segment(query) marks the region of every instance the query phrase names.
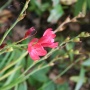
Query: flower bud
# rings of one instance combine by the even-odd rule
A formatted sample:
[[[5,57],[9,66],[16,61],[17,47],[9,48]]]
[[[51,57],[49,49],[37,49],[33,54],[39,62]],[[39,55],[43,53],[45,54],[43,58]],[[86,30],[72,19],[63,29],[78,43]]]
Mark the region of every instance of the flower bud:
[[[10,46],[7,50],[7,52],[9,52],[13,51],[13,48],[11,47]]]
[[[80,38],[77,37],[72,40],[75,42],[80,42]]]
[[[72,53],[73,51],[73,49],[72,49],[68,52]]]
[[[78,52],[80,51],[76,50],[75,49],[74,54],[78,55],[80,53]]]
[[[69,58],[69,57],[66,53],[63,57],[65,60],[65,58]]]
[[[53,66],[54,66],[54,63],[51,63],[48,65]]]
[[[65,40],[66,42],[70,40],[70,37],[67,37]]]
[[[87,37],[89,37],[90,35],[88,32],[84,35]]]
[[[80,35],[80,37],[85,37],[85,32],[82,32]]]

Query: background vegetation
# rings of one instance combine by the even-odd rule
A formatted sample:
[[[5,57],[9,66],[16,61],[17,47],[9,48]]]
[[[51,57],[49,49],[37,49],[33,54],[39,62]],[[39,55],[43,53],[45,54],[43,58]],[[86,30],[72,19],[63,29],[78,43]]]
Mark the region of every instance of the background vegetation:
[[[90,88],[90,37],[90,33],[89,35],[90,29],[90,0],[29,0],[9,0],[5,0],[1,0],[0,3],[0,90],[89,90]],[[50,27],[53,28],[53,29],[57,36],[55,41],[59,42],[59,46],[55,49],[48,49],[47,47],[48,53],[48,54],[40,59],[39,61],[35,62],[31,59],[27,52],[27,46],[31,39],[35,37],[41,37],[46,29]],[[37,33],[34,35],[30,35],[30,37],[26,39],[23,39],[26,31],[32,26],[36,28]]]

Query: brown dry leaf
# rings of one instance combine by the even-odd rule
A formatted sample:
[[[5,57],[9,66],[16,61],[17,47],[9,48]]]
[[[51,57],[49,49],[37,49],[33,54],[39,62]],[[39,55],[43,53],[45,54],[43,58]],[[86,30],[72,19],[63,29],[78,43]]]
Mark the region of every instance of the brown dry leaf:
[[[67,80],[65,78],[61,77],[60,77],[55,80],[54,79],[58,76],[53,73],[50,73],[49,78],[53,80],[56,84],[61,84],[65,82]]]
[[[77,23],[70,23],[69,26],[70,30],[75,31],[79,31],[80,29],[80,25]]]
[[[57,78],[54,82],[57,84],[61,84],[65,83],[66,79],[64,77],[61,77]]]
[[[58,70],[57,69],[53,69],[53,71],[51,73],[50,71],[49,78],[53,80],[58,74]]]
[[[57,69],[55,69],[52,72],[50,72],[49,77],[50,79],[53,80],[55,83],[60,84],[64,83],[66,81],[66,78],[63,77],[59,77],[59,78],[55,79],[59,73]],[[55,80],[54,79],[55,79]]]
[[[15,41],[19,40],[24,37],[26,31],[25,26],[21,26],[23,27],[16,25],[13,30],[13,35],[12,39]]]
[[[12,17],[13,16],[11,12],[8,10],[4,10],[0,12],[0,23],[2,24],[8,21],[8,19]]]

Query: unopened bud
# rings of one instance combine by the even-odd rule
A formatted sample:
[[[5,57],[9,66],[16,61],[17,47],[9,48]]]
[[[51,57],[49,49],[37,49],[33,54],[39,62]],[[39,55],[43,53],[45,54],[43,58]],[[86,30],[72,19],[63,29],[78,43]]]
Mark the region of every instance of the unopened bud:
[[[69,52],[71,53],[74,52],[72,48]]]
[[[54,66],[54,63],[51,63],[48,65],[53,66]]]
[[[80,35],[80,37],[85,37],[85,32],[82,32]]]
[[[70,39],[70,37],[68,37],[64,40],[67,41],[71,40]]]
[[[87,37],[89,37],[90,35],[88,32],[84,35]]]
[[[75,49],[74,54],[78,55],[80,53],[78,52],[80,51],[76,50]]]
[[[11,47],[10,46],[7,50],[7,52],[9,52],[13,51],[13,48]]]
[[[66,54],[62,57],[64,58],[68,58],[70,57]]]
[[[73,41],[76,42],[80,42],[80,38],[76,37],[78,38],[74,38]]]

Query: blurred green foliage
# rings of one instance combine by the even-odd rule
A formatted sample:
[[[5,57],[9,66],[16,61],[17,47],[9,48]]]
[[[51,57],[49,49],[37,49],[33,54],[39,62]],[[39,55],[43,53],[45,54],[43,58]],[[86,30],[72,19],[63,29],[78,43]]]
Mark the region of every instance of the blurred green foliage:
[[[69,9],[70,4],[72,7],[73,15],[75,15],[75,16],[79,14],[81,12],[84,14],[86,14],[87,10],[90,10],[90,0],[73,0],[75,1],[71,0],[61,0],[61,3],[60,0],[47,0],[49,1],[46,0],[44,3],[43,0],[38,1],[40,0],[31,0],[30,4],[28,8],[29,11],[33,11],[37,13],[36,14],[41,16],[42,15],[44,11],[49,11],[50,14],[49,15],[47,19],[48,22],[55,23],[64,15],[64,11],[65,9]],[[74,2],[74,6],[73,4]]]
[[[35,90],[71,90],[71,88],[68,81],[70,81],[70,80],[76,83],[75,90],[79,90],[82,86],[84,84],[90,81],[86,80],[88,79],[85,74],[90,71],[89,69],[90,65],[90,53],[87,54],[88,58],[84,53],[86,52],[78,52],[81,50],[78,48],[76,48],[76,44],[80,42],[74,42],[74,40],[67,42],[56,51],[53,53],[51,55],[47,60],[42,60],[44,61],[37,64],[32,68],[29,69],[27,73],[23,75],[24,71],[26,70],[35,63],[29,56],[30,55],[26,55],[25,52],[27,47],[26,45],[22,47],[18,45],[19,46],[13,46],[12,44],[13,51],[10,51],[4,54],[1,54],[0,57],[0,90],[13,90],[11,89],[18,90],[30,90],[27,88],[30,88],[32,90],[33,86]],[[28,11],[30,12],[32,11],[38,15],[38,17],[41,17],[45,11],[48,11],[49,13],[47,20],[50,23],[57,23],[60,18],[64,15],[66,14],[65,9],[70,9],[68,10],[72,11],[73,16],[75,16],[79,14],[79,12],[83,12],[85,15],[90,8],[90,0],[78,0],[74,3],[71,2],[74,0],[66,0],[70,3],[60,2],[60,0],[31,0],[30,5],[29,3]],[[58,68],[58,74],[59,74],[68,68],[69,66],[74,64],[76,60],[77,60],[80,59],[80,62],[76,64],[75,64],[74,68],[76,71],[79,70],[79,74],[78,72],[75,76],[72,72],[71,76],[68,77],[70,78],[69,80],[61,81],[57,84],[53,79],[50,79],[49,74],[52,70],[52,67],[49,67],[43,68],[45,66],[51,62],[53,61],[56,65],[55,68]],[[64,42],[65,42],[65,40],[66,36],[60,34],[58,35],[57,36],[57,40],[60,44]],[[20,44],[21,45],[28,43],[29,43],[29,39]],[[60,78],[61,78],[63,74],[67,76],[68,76],[67,71],[66,72],[62,74]],[[70,37],[70,39],[74,38],[75,40],[74,35]],[[85,37],[84,33],[81,37]],[[28,76],[28,78],[26,81],[26,76]],[[12,43],[8,43],[9,46]],[[39,70],[35,72],[34,72],[34,70]],[[76,39],[78,38],[75,35]],[[70,6],[72,7],[74,8],[70,8]],[[69,36],[71,34],[70,32]],[[31,74],[33,72],[35,73]],[[57,75],[54,76],[57,77]],[[82,57],[85,56],[84,58]],[[29,76],[27,75],[30,74]],[[43,69],[41,69],[42,67]],[[53,74],[55,74],[54,72]],[[48,50],[49,52],[49,49]],[[23,77],[20,77],[21,76]]]

